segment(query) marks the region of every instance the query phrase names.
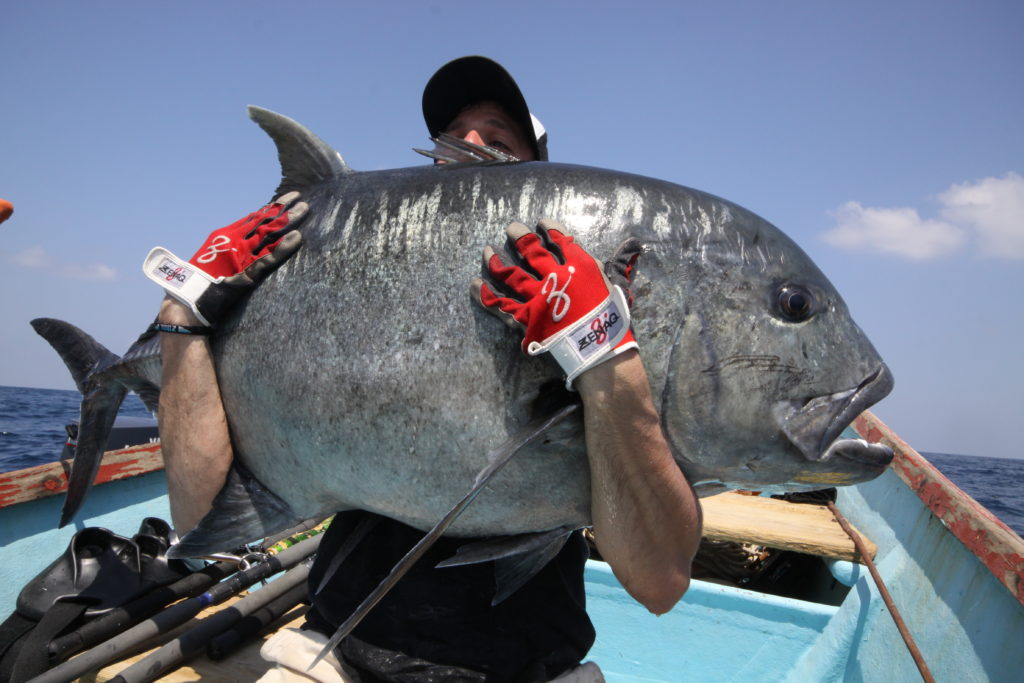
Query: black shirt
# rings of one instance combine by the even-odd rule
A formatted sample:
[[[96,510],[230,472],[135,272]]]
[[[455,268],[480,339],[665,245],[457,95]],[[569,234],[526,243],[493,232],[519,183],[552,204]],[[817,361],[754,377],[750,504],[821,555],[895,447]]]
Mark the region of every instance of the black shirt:
[[[353,631],[353,638],[339,649],[345,660],[364,668],[373,657],[365,654],[366,647],[406,655],[408,668],[429,671],[429,663],[459,667],[484,674],[478,677],[462,676],[461,680],[512,681],[546,681],[579,664],[594,642],[595,632],[585,609],[583,568],[590,551],[581,532],[575,532],[555,558],[510,597],[491,607],[495,589],[494,562],[438,569],[434,565],[454,555],[458,547],[472,539],[440,538]],[[376,525],[354,548],[313,601],[307,616],[307,627],[331,635],[425,533],[393,520],[379,516]],[[325,534],[309,577],[311,597],[322,581],[331,559],[358,524],[372,513],[353,511],[338,514]],[[380,656],[379,681],[442,680],[435,674],[420,678],[391,674],[403,667],[394,657]]]

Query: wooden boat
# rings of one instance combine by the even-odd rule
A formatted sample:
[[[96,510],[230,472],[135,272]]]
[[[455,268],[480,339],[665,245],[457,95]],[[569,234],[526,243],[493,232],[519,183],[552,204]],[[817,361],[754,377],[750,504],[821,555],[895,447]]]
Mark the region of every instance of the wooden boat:
[[[791,595],[776,595],[712,581],[695,580],[682,602],[668,614],[656,618],[630,599],[603,562],[591,561],[586,570],[588,608],[597,629],[597,640],[588,658],[599,663],[608,681],[899,681],[919,679],[919,672],[858,552],[844,535],[828,508],[733,494],[704,499],[706,536],[798,551],[803,561]],[[896,455],[892,467],[871,483],[839,489],[836,506],[866,539],[879,572],[931,672],[938,681],[1020,681],[1024,663],[1024,540],[953,484],[869,412],[852,425],[859,436],[891,445]],[[129,536],[144,516],[170,518],[158,443],[108,453],[101,469],[99,488],[89,496],[74,528],[54,529],[66,480],[60,462],[0,475],[0,616],[13,610],[18,590],[65,548],[76,529],[98,525]],[[237,680],[243,671],[255,677],[261,669],[254,644],[236,655],[247,660],[223,666],[199,658],[164,680]],[[103,680],[125,664],[108,666],[96,680]]]

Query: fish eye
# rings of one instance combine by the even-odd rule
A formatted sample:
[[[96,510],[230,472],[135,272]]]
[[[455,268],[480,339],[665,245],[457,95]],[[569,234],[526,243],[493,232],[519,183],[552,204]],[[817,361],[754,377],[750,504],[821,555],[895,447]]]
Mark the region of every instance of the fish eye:
[[[778,311],[785,320],[792,322],[803,322],[812,317],[816,311],[816,300],[809,290],[799,285],[787,284],[779,288],[777,298]]]

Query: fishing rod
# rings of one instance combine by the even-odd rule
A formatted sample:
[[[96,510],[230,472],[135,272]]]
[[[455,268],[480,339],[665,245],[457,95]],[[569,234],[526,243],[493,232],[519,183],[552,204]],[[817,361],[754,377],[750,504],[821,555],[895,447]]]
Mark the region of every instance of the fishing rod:
[[[280,597],[247,615],[231,627],[210,640],[206,648],[209,659],[219,661],[227,657],[241,645],[302,602],[307,599],[309,591],[305,584],[299,584]]]
[[[278,598],[286,595],[296,589],[304,589],[311,563],[307,560],[294,567],[276,580],[232,605],[205,618],[197,625],[128,667],[111,679],[109,683],[147,683],[154,680],[165,672],[180,665],[182,661],[203,650],[213,637],[223,632],[234,624]]]
[[[77,653],[110,638],[154,614],[168,605],[179,600],[195,597],[236,571],[239,566],[229,562],[219,562],[205,567],[167,586],[157,588],[144,595],[84,624],[76,630],[52,640],[47,647],[51,662],[60,662]]]
[[[221,602],[258,581],[291,567],[313,554],[324,536],[318,534],[231,576],[201,595],[178,603],[72,659],[57,666],[32,679],[29,683],[65,683],[91,671],[97,670],[115,660],[126,651],[154,637],[167,632],[191,619],[204,608]]]

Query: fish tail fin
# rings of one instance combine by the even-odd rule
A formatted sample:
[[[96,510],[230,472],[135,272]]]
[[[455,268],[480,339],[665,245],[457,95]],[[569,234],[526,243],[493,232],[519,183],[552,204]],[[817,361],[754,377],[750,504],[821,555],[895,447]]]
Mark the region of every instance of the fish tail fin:
[[[98,473],[109,435],[121,404],[127,392],[121,384],[110,386],[98,386],[84,396],[80,409],[79,429],[75,449],[75,454],[68,480],[68,489],[62,509],[59,527],[63,527],[71,521],[81,508],[87,494]]]
[[[269,135],[276,145],[282,170],[282,180],[274,194],[275,198],[290,191],[302,191],[328,179],[353,173],[340,154],[316,135],[294,120],[272,111],[255,106],[248,106],[248,116]]]
[[[116,362],[120,358],[82,330],[64,321],[48,318],[37,318],[30,322],[34,330],[48,342],[57,352],[69,370],[78,389],[84,396],[87,392],[90,376],[97,367],[105,367]]]
[[[68,368],[83,398],[81,403],[78,439],[59,526],[64,527],[79,510],[98,471],[107,440],[120,406],[127,392],[126,386],[119,382],[104,382],[99,373],[121,359],[79,328],[60,320],[40,318],[31,321],[32,326],[38,334],[48,341],[58,353]]]

